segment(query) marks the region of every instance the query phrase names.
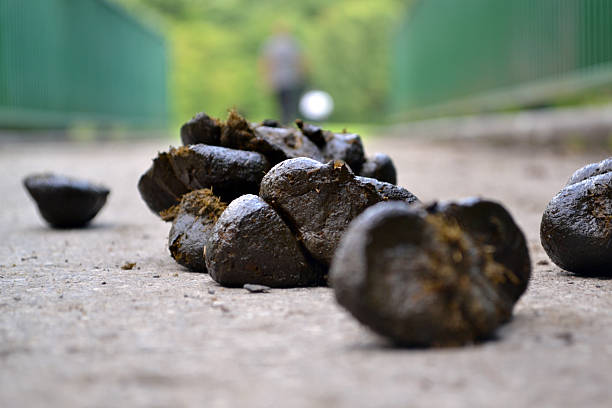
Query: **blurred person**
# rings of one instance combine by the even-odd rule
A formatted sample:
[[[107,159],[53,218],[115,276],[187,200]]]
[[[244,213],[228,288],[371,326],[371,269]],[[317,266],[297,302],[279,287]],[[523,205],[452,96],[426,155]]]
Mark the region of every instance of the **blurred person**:
[[[305,61],[298,43],[285,23],[279,21],[276,25],[273,35],[267,39],[262,48],[259,63],[260,72],[263,76],[267,86],[274,94],[280,109],[282,123],[286,124],[297,118],[299,100],[306,81],[306,71]]]

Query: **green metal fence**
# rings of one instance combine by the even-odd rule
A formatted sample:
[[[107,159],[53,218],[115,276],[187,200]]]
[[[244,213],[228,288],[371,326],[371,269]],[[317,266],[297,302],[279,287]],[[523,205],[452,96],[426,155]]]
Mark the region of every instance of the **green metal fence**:
[[[130,16],[113,4],[100,0],[0,0],[0,127],[68,126],[76,121],[85,121],[94,123],[160,126],[165,123],[167,112],[166,68],[165,45],[162,37]]]
[[[612,0],[421,0],[416,3],[400,26],[395,38],[392,103],[395,114],[405,117],[414,117],[458,113],[545,103],[579,94],[593,89],[612,85]]]

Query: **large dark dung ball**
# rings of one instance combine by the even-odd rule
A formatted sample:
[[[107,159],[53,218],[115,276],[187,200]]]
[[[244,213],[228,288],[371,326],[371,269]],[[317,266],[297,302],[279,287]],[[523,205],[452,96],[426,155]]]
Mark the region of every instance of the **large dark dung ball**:
[[[330,277],[338,302],[347,309],[361,322],[399,345],[418,346],[438,346],[461,345],[491,336],[497,328],[511,317],[514,304],[525,289],[530,276],[530,261],[524,236],[505,209],[497,203],[473,199],[455,203],[443,203],[426,207],[398,202],[380,203],[368,209],[353,221],[344,235],[332,262]]]

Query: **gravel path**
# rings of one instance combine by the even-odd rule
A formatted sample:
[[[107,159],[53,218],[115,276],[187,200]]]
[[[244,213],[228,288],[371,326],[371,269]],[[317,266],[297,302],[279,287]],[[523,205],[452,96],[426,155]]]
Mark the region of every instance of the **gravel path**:
[[[399,182],[424,200],[479,195],[504,202],[529,238],[534,274],[530,287],[515,309],[514,320],[499,331],[498,340],[465,348],[398,351],[364,328],[336,305],[330,288],[274,290],[261,294],[219,287],[207,275],[187,272],[170,258],[165,242],[169,227],[149,212],[136,191],[136,181],[157,151],[167,148],[167,143],[157,141],[93,144],[41,143],[0,143],[0,190],[2,194],[0,262],[0,407],[170,407],[193,406],[218,407],[373,407],[447,407],[468,406],[609,407],[612,400],[612,280],[577,278],[549,263],[538,239],[539,220],[544,207],[577,167],[606,157],[605,153],[561,155],[549,151],[508,147],[498,148],[454,142],[434,143],[403,139],[374,139],[367,142],[366,151],[389,151],[399,167]],[[61,231],[46,228],[20,183],[25,174],[48,169],[104,182],[113,189],[107,205],[89,229]],[[127,262],[137,263],[132,270],[120,269]]]

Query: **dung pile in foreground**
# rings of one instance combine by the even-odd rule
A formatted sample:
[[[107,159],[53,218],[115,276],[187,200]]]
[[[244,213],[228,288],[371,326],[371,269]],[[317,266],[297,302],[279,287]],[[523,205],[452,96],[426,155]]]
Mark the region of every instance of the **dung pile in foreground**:
[[[380,153],[368,160],[358,134],[334,133],[297,120],[297,128],[281,127],[275,122],[250,123],[233,110],[225,122],[200,113],[180,128],[184,146],[160,153],[137,183],[142,197],[152,211],[173,223],[169,239],[170,253],[177,262],[195,271],[211,271],[211,276],[224,285],[237,286],[253,282],[270,286],[302,286],[323,283],[333,252],[344,229],[352,219],[370,205],[386,200],[417,201],[409,191],[395,185],[396,171],[389,156]],[[295,271],[280,272],[294,277],[279,278],[279,273],[269,271],[279,269],[286,257],[296,261],[303,256],[306,267],[295,277]],[[256,258],[257,248],[261,250],[275,245],[289,245],[284,248],[298,256]],[[259,200],[232,201],[245,195],[260,195]],[[266,235],[268,242],[261,249],[257,240]],[[227,231],[215,229],[218,218]],[[378,175],[381,179],[370,178],[362,175]],[[220,237],[235,236],[231,242]],[[249,211],[259,208],[257,217]],[[267,237],[268,228],[276,232]]]
[[[331,264],[332,282],[338,301],[364,324],[401,345],[460,345],[490,337],[499,326],[511,318],[514,305],[527,287],[531,271],[529,256],[524,236],[504,207],[494,202],[476,199],[423,206],[411,192],[396,185],[395,169],[389,157],[381,153],[367,160],[359,136],[346,133],[336,134],[299,121],[296,128],[284,128],[272,120],[253,125],[232,111],[225,123],[200,113],[181,128],[181,138],[186,145],[160,154],[139,181],[140,194],[151,209],[165,220],[173,222],[169,239],[170,252],[176,261],[193,270],[206,271],[221,285],[235,288],[253,284],[276,288],[325,284]]]

